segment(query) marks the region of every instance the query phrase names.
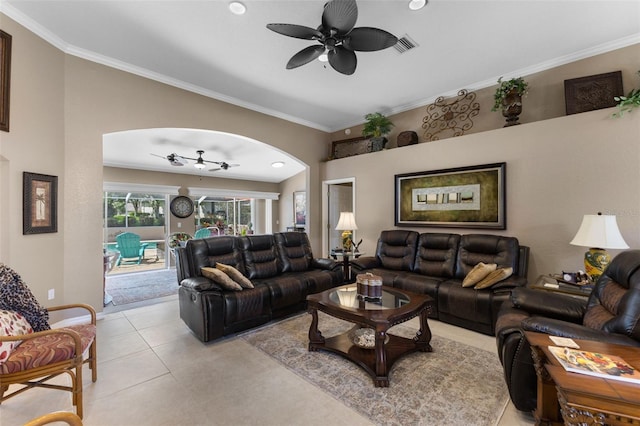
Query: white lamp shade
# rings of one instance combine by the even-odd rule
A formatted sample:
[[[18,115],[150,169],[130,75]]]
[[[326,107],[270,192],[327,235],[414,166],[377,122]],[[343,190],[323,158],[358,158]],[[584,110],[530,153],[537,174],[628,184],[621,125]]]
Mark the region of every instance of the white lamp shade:
[[[338,230],[356,230],[358,229],[355,221],[355,217],[353,212],[341,212],[339,220],[337,225],[335,229]]]
[[[572,245],[594,248],[609,249],[625,249],[629,247],[623,238],[617,225],[616,217],[613,215],[584,215],[582,223],[576,235],[570,243]]]

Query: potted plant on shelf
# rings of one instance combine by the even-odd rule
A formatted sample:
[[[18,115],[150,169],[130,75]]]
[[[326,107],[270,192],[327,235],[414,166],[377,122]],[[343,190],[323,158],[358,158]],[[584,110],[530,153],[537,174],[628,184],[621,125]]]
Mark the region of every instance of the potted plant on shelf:
[[[613,114],[614,117],[622,117],[625,112],[629,112],[636,108],[640,107],[640,88],[636,89],[632,89],[627,96],[615,96],[614,100],[618,102],[617,106],[619,111]],[[640,70],[636,73],[640,76]]]
[[[389,118],[380,113],[376,112],[365,115],[365,123],[362,132],[363,136],[371,138],[372,146],[372,151],[379,151],[383,149],[387,142],[386,136],[394,125]]]
[[[528,83],[521,77],[511,79],[507,81],[502,81],[502,76],[498,80],[498,87],[494,95],[494,105],[491,111],[496,111],[501,110],[504,117],[506,117],[506,123],[504,127],[520,124],[518,118],[522,111],[522,97],[528,93]]]

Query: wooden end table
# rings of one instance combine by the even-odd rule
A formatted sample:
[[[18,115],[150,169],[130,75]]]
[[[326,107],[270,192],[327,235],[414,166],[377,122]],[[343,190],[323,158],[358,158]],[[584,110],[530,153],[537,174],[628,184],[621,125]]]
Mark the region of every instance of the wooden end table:
[[[382,286],[382,299],[370,301],[356,296],[356,286],[352,284],[330,289],[323,292],[307,296],[308,312],[313,316],[309,331],[309,351],[326,350],[340,355],[352,361],[366,370],[372,377],[376,387],[389,387],[389,370],[400,357],[416,351],[431,352],[432,348],[430,344],[431,334],[427,321],[427,315],[434,301],[430,296]],[[334,337],[324,338],[318,328],[318,311],[355,324],[353,329]],[[391,327],[416,317],[420,316],[420,328],[415,337],[410,339],[386,333]],[[374,329],[375,344],[372,349],[363,348],[355,344],[350,336],[351,332],[362,327]]]
[[[537,425],[640,425],[640,384],[636,384],[566,371],[548,350],[548,346],[555,345],[546,334],[526,331],[525,336],[531,346],[538,381],[537,398],[537,407],[534,414]],[[582,350],[620,356],[636,369],[640,368],[640,348],[578,339],[573,339]]]

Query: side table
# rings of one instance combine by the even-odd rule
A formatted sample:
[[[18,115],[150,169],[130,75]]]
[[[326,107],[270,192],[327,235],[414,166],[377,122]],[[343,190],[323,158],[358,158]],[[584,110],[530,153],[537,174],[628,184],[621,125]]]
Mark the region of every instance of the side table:
[[[535,282],[527,284],[528,288],[564,294],[575,297],[588,298],[594,286],[580,286],[572,284],[564,283],[558,280],[551,275],[540,275]]]
[[[630,383],[612,379],[608,379],[577,373],[567,372],[548,350],[548,346],[554,345],[547,334],[526,331],[525,336],[531,347],[538,383],[537,407],[535,412],[536,424],[555,425],[640,425],[640,384]],[[635,368],[640,368],[640,352],[637,347],[626,346],[587,340],[573,339],[582,350],[620,356]]]
[[[342,256],[343,270],[344,279],[345,283],[353,282],[353,277],[351,277],[350,262],[351,259],[360,257],[360,256],[365,254],[365,252],[343,252],[331,250],[330,255],[334,260],[338,260],[338,256]]]

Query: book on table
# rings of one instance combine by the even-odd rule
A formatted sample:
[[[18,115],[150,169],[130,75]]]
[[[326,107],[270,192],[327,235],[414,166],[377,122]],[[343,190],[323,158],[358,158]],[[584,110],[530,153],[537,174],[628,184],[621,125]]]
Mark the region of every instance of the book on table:
[[[548,349],[566,370],[572,372],[610,379],[623,381],[640,384],[640,372],[635,368],[618,356],[586,351],[565,347],[549,346]]]

